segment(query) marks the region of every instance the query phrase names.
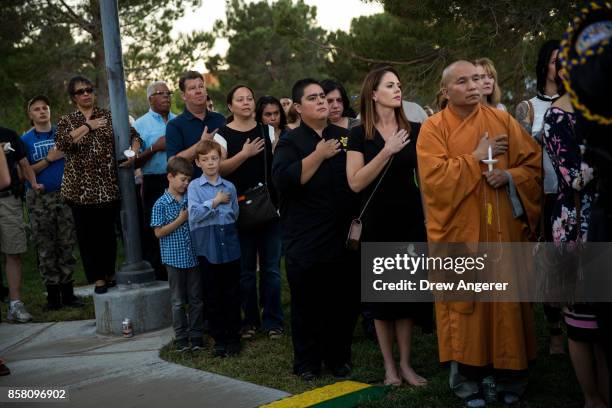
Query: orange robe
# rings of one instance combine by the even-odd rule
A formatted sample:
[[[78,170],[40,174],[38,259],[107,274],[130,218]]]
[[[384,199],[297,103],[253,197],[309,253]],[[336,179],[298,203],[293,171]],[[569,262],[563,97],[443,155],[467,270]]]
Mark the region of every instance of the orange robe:
[[[540,206],[541,151],[539,146],[507,112],[480,105],[464,120],[448,107],[430,118],[422,125],[417,143],[418,168],[425,210],[428,241],[432,243],[526,242],[530,230],[535,230],[538,221]],[[526,303],[436,302],[436,319],[440,362],[453,361],[474,366],[483,366],[492,364],[494,368],[518,370],[527,368],[529,361],[536,357],[536,344],[532,307]],[[499,160],[495,167],[510,172],[528,222],[513,217],[511,202],[505,187],[496,190],[489,186],[482,174],[488,168],[471,155],[486,131],[491,138],[501,134],[508,135],[508,152],[495,158]]]

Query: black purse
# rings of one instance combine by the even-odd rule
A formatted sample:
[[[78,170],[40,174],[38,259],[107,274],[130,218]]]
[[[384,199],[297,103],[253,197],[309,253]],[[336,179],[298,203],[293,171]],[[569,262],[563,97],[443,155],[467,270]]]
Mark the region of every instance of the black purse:
[[[239,209],[238,224],[239,228],[251,229],[262,225],[275,219],[280,218],[277,209],[272,201],[267,185],[267,149],[269,141],[264,132],[264,127],[262,124],[261,131],[264,141],[264,183],[259,183],[258,185],[248,189],[238,198]]]
[[[346,242],[346,248],[353,251],[358,251],[360,248],[360,242],[362,230],[362,223],[361,219],[375,193],[379,187],[389,168],[395,156],[392,156],[385,168],[382,174],[363,207],[358,217],[358,218],[352,220],[349,230]]]

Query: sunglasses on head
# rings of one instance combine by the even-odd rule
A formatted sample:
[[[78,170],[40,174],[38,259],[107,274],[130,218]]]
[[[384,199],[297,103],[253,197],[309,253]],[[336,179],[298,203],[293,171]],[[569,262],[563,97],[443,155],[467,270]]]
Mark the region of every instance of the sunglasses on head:
[[[94,88],[93,87],[89,87],[87,88],[82,88],[74,91],[73,95],[78,95],[80,96],[86,94],[84,93],[91,94],[94,92]]]

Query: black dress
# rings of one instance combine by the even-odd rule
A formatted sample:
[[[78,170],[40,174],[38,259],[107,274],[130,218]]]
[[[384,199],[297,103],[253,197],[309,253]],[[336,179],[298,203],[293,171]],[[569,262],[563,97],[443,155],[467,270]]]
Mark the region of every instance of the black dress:
[[[416,145],[420,124],[411,122],[410,143],[396,154],[385,176],[369,204],[362,218],[362,242],[427,242],[422,205],[416,172],[417,166]],[[375,319],[384,320],[395,320],[405,318],[411,318],[427,332],[431,330],[433,323],[433,312],[431,303],[406,302],[398,303],[369,303],[367,307]],[[384,148],[385,142],[380,133],[376,130],[373,140],[365,140],[365,128],[361,125],[351,129],[347,150],[361,152],[364,156],[364,164],[368,163]],[[384,171],[381,172],[362,193],[362,208]]]

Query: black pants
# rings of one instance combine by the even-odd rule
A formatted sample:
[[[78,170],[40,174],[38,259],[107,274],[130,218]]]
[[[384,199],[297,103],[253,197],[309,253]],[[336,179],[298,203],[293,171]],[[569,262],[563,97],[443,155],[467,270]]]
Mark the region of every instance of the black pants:
[[[351,346],[353,332],[359,312],[359,267],[358,260],[355,256],[332,262],[316,262],[307,266],[286,256],[286,270],[291,293],[291,322],[294,353],[294,373],[298,375],[307,371],[317,374],[321,371],[321,363],[332,369],[351,362]]]
[[[91,284],[97,280],[104,280],[115,275],[117,244],[117,239],[115,227],[120,208],[119,201],[107,203],[86,205],[70,204],[72,210],[81,259],[88,280]]]
[[[149,262],[154,270],[157,280],[167,280],[167,272],[162,264],[160,255],[159,240],[155,237],[153,229],[150,226],[152,213],[152,209],[157,199],[163,195],[165,190],[168,186],[168,182],[166,174],[159,175],[155,174],[143,175],[142,195],[143,215],[144,219],[143,224],[142,244],[143,252],[143,259]]]
[[[209,331],[215,342],[215,347],[220,348],[232,343],[240,342],[241,311],[240,294],[240,279],[241,267],[240,260],[219,264],[212,264],[204,257],[198,257],[200,269],[203,275],[206,309],[206,316],[209,322]]]

